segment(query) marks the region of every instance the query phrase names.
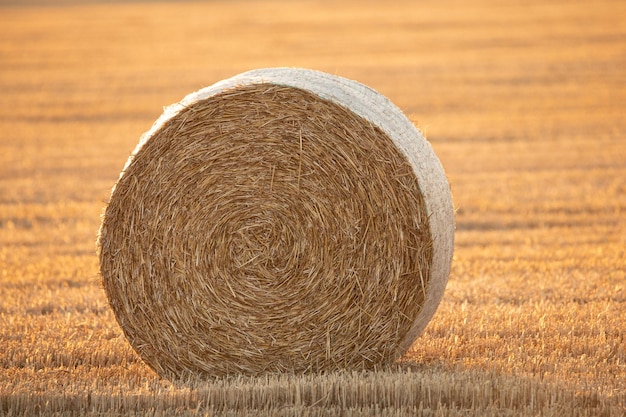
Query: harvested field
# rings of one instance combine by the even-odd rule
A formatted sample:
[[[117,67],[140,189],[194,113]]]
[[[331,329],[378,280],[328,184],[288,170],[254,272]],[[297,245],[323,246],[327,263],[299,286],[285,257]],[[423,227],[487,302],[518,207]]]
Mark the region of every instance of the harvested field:
[[[626,107],[626,3],[618,1],[563,2],[474,0],[363,2],[350,1],[74,2],[0,1],[0,358],[0,415],[416,415],[585,415],[624,416],[626,408]],[[302,66],[353,78],[378,90],[402,108],[429,139],[448,174],[457,211],[456,247],[449,284],[437,314],[397,368],[362,374],[348,372],[300,377],[286,374],[174,385],[157,377],[134,353],[115,321],[100,282],[95,245],[101,210],[130,152],[167,105],[200,88],[249,69],[273,66]]]

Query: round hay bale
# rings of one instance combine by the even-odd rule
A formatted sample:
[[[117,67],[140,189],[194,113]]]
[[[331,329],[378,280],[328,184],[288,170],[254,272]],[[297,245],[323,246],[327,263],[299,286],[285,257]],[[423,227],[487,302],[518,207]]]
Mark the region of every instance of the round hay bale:
[[[448,277],[453,248],[454,216],[449,187],[443,169],[427,141],[397,107],[379,93],[354,81],[306,69],[276,68],[251,71],[200,90],[168,108],[141,140],[122,172],[103,215],[98,244],[103,285],[118,322],[133,348],[150,367],[165,378],[178,379],[192,374],[212,377],[238,373],[253,375],[266,372],[310,372],[341,368],[371,369],[395,361],[409,348],[438,308]]]

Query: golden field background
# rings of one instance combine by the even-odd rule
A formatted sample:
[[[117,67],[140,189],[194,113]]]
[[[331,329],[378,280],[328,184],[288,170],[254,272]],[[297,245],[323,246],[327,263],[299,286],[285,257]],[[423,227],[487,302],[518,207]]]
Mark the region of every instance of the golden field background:
[[[0,415],[415,415],[626,415],[626,57],[626,3],[619,1],[499,1],[495,0],[355,1],[306,1],[116,2],[0,1]],[[131,150],[167,105],[200,88],[249,69],[271,66],[302,66],[353,78],[376,89],[396,103],[428,137],[448,173],[457,210],[456,246],[450,281],[439,311],[405,358],[403,368],[365,375],[349,373],[302,377],[284,376],[174,385],[160,380],[133,353],[113,317],[100,284],[94,243],[102,208]]]

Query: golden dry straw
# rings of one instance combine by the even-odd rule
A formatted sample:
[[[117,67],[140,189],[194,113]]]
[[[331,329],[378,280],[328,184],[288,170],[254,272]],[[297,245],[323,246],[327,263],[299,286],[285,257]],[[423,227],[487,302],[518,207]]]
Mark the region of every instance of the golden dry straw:
[[[213,377],[235,374],[253,375],[268,372],[311,372],[342,368],[370,369],[393,362],[411,345],[433,314],[441,298],[449,273],[454,225],[449,188],[441,167],[426,141],[399,110],[378,93],[353,81],[309,70],[280,68],[248,72],[193,94],[168,109],[141,141],[119,178],[105,211],[98,241],[103,285],[116,317],[133,348],[148,365],[165,378],[178,379],[192,374]]]

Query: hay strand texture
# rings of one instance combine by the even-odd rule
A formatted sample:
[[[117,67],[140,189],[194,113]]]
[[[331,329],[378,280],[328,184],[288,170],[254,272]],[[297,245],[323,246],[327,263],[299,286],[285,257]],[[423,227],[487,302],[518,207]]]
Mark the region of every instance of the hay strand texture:
[[[452,202],[444,171],[427,141],[398,108],[377,92],[354,81],[311,70],[288,68],[274,68],[250,71],[194,93],[169,108],[141,140],[119,178],[104,213],[98,241],[102,281],[112,309],[129,342],[143,360],[159,374],[172,380],[192,375],[218,377],[233,374],[255,375],[267,372],[312,372],[342,368],[372,369],[393,362],[408,349],[432,317],[445,289],[451,261],[454,229]]]

